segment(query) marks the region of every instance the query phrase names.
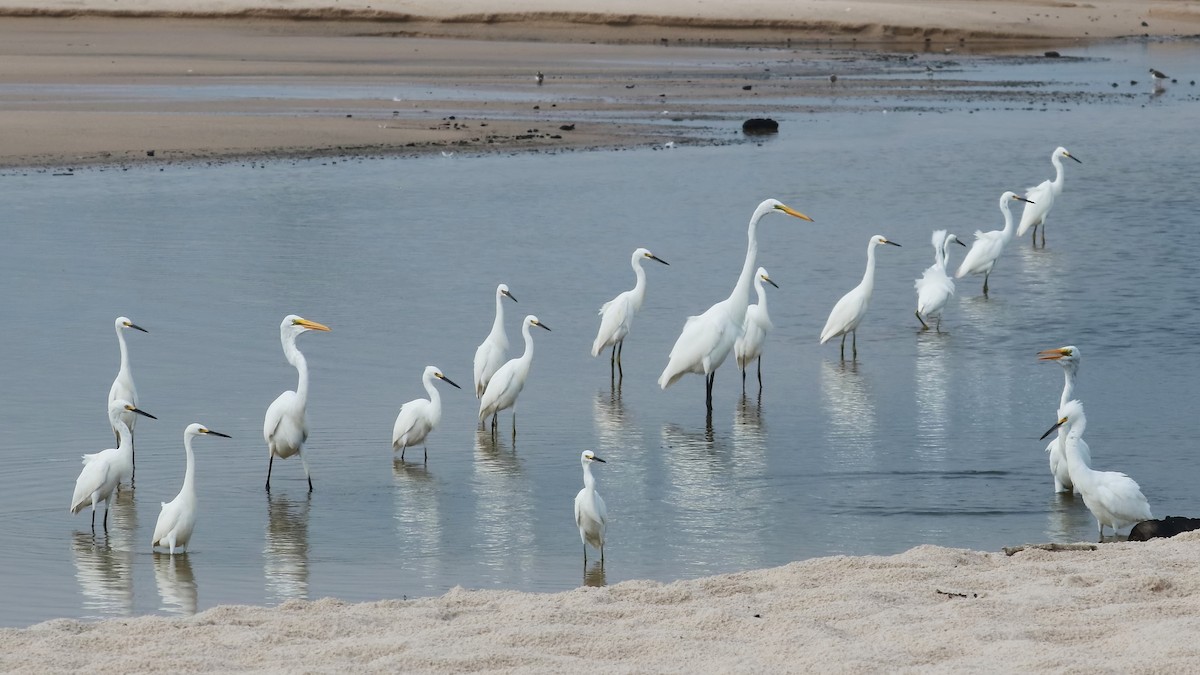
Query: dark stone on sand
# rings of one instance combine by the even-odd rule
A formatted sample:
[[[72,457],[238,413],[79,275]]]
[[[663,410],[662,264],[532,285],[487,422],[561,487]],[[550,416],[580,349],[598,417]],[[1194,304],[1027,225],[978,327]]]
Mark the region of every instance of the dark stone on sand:
[[[565,124],[560,126],[559,129],[563,131],[573,131],[575,128],[575,124]]]
[[[1170,537],[1185,532],[1200,529],[1200,518],[1194,518],[1171,516],[1163,519],[1143,521],[1133,527],[1128,537],[1128,541],[1146,541],[1153,538]]]
[[[149,150],[145,152],[148,157],[154,157],[156,153],[155,150]]]
[[[750,91],[752,89],[752,85],[745,85],[741,87],[743,88],[742,89],[746,91]]]
[[[745,121],[742,126],[743,133],[748,134],[770,134],[778,132],[779,125],[777,121],[769,118],[752,118]]]
[[[1050,58],[1058,58],[1062,55],[1057,51],[1046,51],[1044,54],[1045,57]]]

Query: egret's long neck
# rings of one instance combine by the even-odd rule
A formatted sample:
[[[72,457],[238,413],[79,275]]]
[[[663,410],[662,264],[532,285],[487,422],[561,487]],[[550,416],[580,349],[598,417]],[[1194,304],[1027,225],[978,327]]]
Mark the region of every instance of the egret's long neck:
[[[758,248],[756,230],[763,213],[757,211],[749,222],[747,233],[748,241],[746,255],[743,268],[734,289],[729,298],[733,306],[735,322],[740,323],[744,318],[745,310],[749,303],[750,286],[756,267],[756,260]]]
[[[939,254],[941,270],[945,271],[949,264],[948,255],[950,240],[948,236],[943,242]]]
[[[595,479],[591,471],[590,462],[583,462],[584,483],[585,489],[594,490],[595,486]]]
[[[1055,193],[1061,192],[1064,182],[1064,168],[1062,164],[1061,159],[1057,152],[1051,156],[1052,157],[1051,161],[1056,171],[1056,175],[1052,184]]]
[[[520,358],[526,367],[531,363],[534,351],[533,340],[531,334],[531,323],[525,322],[523,325],[522,331],[524,342],[524,352]]]
[[[186,466],[182,492],[187,493],[195,493],[195,479],[194,474],[195,470],[194,461],[194,456],[192,448],[192,436],[186,433],[184,440],[186,459]]]
[[[306,402],[309,379],[309,375],[306,360],[304,356],[296,346],[295,341],[296,335],[289,335],[283,339],[283,347],[285,358],[298,370],[298,381],[296,392],[302,404]]]
[[[1067,402],[1074,398],[1074,394],[1077,366],[1073,363],[1063,364],[1064,376],[1064,386],[1060,400],[1060,407],[1065,406]]]
[[[440,394],[436,387],[432,376],[428,375],[423,377],[424,387],[429,396],[432,406],[439,411],[441,406]]]
[[[761,309],[765,312],[767,311],[767,294],[761,278],[756,276],[754,283],[757,299],[757,303]]]
[[[1013,226],[1013,218],[1008,199],[1002,199],[1000,202],[1000,208],[1003,214],[1005,224],[1002,232],[1002,236],[1006,241],[1012,239],[1015,233]]]
[[[121,328],[117,328],[116,332],[118,338],[120,354],[120,361],[119,372],[127,374],[130,372],[130,368],[128,358],[128,352],[124,332]]]
[[[645,293],[646,278],[644,270],[641,265],[641,257],[639,256],[633,259],[631,264],[635,273],[636,278],[636,282],[631,294],[631,300],[634,311],[639,311],[644,301]]]
[[[132,458],[133,450],[132,433],[129,427],[119,414],[118,416],[110,418],[112,425],[117,431],[119,438],[118,450],[120,454],[125,454]]]
[[[875,275],[875,250],[877,247],[873,240],[868,246],[866,268],[860,286],[868,295],[873,290],[873,286]]]
[[[1068,471],[1072,481],[1082,492],[1092,483],[1093,472],[1089,466],[1083,461],[1078,444],[1082,442],[1083,425],[1072,424],[1072,428],[1068,430],[1064,441],[1064,452],[1068,465]]]
[[[496,295],[496,306],[495,317],[490,336],[494,340],[498,338],[504,340],[504,322],[503,295],[499,291]]]

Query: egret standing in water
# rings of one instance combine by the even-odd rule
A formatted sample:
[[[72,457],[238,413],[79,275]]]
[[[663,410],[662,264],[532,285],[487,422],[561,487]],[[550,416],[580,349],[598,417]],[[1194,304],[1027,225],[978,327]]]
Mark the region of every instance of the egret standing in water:
[[[975,234],[975,241],[955,274],[955,278],[961,278],[969,274],[976,275],[983,274],[985,278],[983,288],[984,296],[988,295],[988,279],[997,259],[1014,236],[1013,220],[1010,208],[1010,201],[1032,202],[1008,190],[1000,196],[999,206],[1002,212],[1005,224],[1003,230],[998,230],[985,232],[977,230]]]
[[[767,298],[763,281],[777,288],[777,284],[770,278],[766,269],[760,266],[756,273],[754,282],[757,298],[757,304],[748,306],[743,326],[743,333],[735,342],[734,349],[735,359],[742,374],[742,390],[745,394],[746,367],[749,363],[757,361],[757,375],[760,392],[762,388],[761,369],[761,355],[766,335],[773,327],[768,312]]]
[[[581,455],[581,461],[585,486],[576,494],[574,506],[575,521],[579,530],[583,548],[584,564],[587,559],[587,548],[589,544],[600,551],[602,565],[604,560],[604,543],[607,518],[607,512],[605,502],[595,489],[596,482],[591,470],[591,463],[596,462],[606,463],[590,450],[584,450]]]
[[[631,264],[637,280],[633,289],[621,293],[611,300],[603,304],[600,309],[601,324],[590,353],[594,358],[605,348],[611,346],[612,350],[610,361],[610,378],[613,374],[614,368],[623,376],[620,359],[624,340],[630,330],[634,316],[642,307],[645,296],[646,276],[641,264],[643,260],[648,259],[669,265],[666,261],[659,258],[646,248],[638,248],[632,253]]]
[[[1061,195],[1064,184],[1064,169],[1060,158],[1069,158],[1079,163],[1083,163],[1064,148],[1060,146],[1051,154],[1051,160],[1056,172],[1055,180],[1047,180],[1026,190],[1026,196],[1033,200],[1024,209],[1017,231],[1016,236],[1023,236],[1026,231],[1032,228],[1033,232],[1031,237],[1035,245],[1038,228],[1041,227],[1042,239],[1042,245],[1045,246],[1045,235],[1044,230],[1045,220],[1056,200]]]
[[[495,294],[495,317],[491,331],[482,343],[477,348],[474,359],[474,382],[477,399],[482,397],[488,383],[494,374],[506,360],[509,343],[504,326],[503,298],[507,297],[514,302],[517,302],[515,297],[511,294],[508,287],[502,283],[497,286]]]
[[[201,424],[193,423],[186,428],[184,434],[184,446],[186,458],[186,465],[183,485],[177,496],[170,503],[161,503],[161,509],[155,528],[152,541],[152,548],[160,546],[168,548],[171,555],[175,554],[177,548],[186,548],[194,529],[197,513],[197,502],[195,486],[195,465],[191,439],[200,435],[209,435],[230,438],[228,435],[208,429]]]
[[[923,316],[936,320],[936,330],[940,333],[940,323],[942,311],[955,290],[955,284],[946,271],[948,263],[948,246],[952,242],[967,246],[953,234],[948,234],[946,230],[934,230],[932,237],[932,242],[935,253],[935,263],[925,270],[922,277],[916,280],[914,284],[918,294],[916,314],[925,331],[929,327]]]
[[[856,339],[856,331],[867,311],[873,291],[875,271],[875,247],[886,244],[900,247],[898,243],[891,241],[880,235],[873,235],[868,242],[866,270],[860,284],[843,296],[834,306],[820,335],[820,345],[835,337],[842,336],[840,356],[844,360],[844,344],[846,334],[852,334],[852,357],[857,358]]]
[[[513,430],[514,436],[516,431],[515,420],[515,403],[524,387],[530,371],[533,355],[533,342],[530,330],[531,326],[537,326],[549,331],[549,327],[539,321],[536,316],[529,315],[523,320],[522,331],[525,348],[521,356],[508,361],[495,372],[480,400],[479,419],[481,427],[488,416],[492,416],[492,430],[496,430],[498,411],[513,407]]]
[[[122,316],[115,319],[115,327],[119,345],[120,355],[120,364],[118,373],[110,389],[108,397],[108,404],[121,400],[128,401],[136,407],[138,402],[136,387],[132,378],[124,330],[129,329],[147,332],[144,328],[132,323],[129,318]],[[133,438],[132,434],[135,427],[137,414],[122,411],[121,418],[130,431],[131,459],[128,472],[119,477],[121,481],[132,481],[135,462],[132,454]],[[111,425],[118,442],[120,442],[120,436],[116,425]]]
[[[1081,356],[1079,349],[1074,346],[1066,346],[1056,349],[1050,349],[1039,352],[1039,359],[1044,361],[1055,360],[1062,366],[1064,374],[1064,385],[1060,399],[1059,409],[1065,407],[1074,397],[1075,383]],[[1066,455],[1067,429],[1059,426],[1057,437],[1048,444],[1046,448],[1049,458],[1050,471],[1054,477],[1055,493],[1069,493],[1075,488],[1070,476]],[[1079,445],[1079,460],[1090,468],[1092,461],[1087,443]]]
[[[129,401],[119,399],[110,403],[108,407],[109,418],[118,435],[118,447],[82,456],[83,468],[77,479],[69,510],[74,515],[87,506],[92,506],[92,531],[94,532],[95,513],[100,501],[105,503],[104,529],[107,533],[107,518],[112,496],[122,475],[132,470],[133,454],[132,434],[121,416],[125,413],[137,414],[156,419],[153,415],[140,410]]]
[[[747,230],[747,249],[742,271],[732,292],[728,298],[713,305],[702,314],[689,317],[670,353],[668,363],[657,382],[664,391],[686,373],[704,374],[706,379],[706,404],[708,412],[712,412],[712,389],[716,372],[731,351],[736,340],[741,334],[749,301],[749,293],[758,250],[757,227],[762,217],[770,213],[782,213],[811,222],[811,218],[771,198],[759,203],[749,222]]]
[[[269,493],[273,459],[277,456],[283,460],[299,453],[311,493],[312,487],[310,471],[302,452],[303,445],[308,436],[306,420],[306,406],[308,391],[308,370],[306,359],[296,346],[297,336],[308,331],[330,331],[327,326],[293,315],[287,315],[280,324],[281,343],[285,357],[298,371],[298,384],[295,391],[285,391],[274,400],[267,410],[264,422],[264,438],[268,446],[269,459],[266,489]]]
[[[1083,460],[1084,455],[1091,456],[1082,437],[1087,422],[1082,405],[1078,400],[1071,400],[1059,410],[1059,421],[1041,436],[1042,440],[1062,426],[1067,425],[1065,453],[1072,482],[1083,498],[1085,504],[1097,520],[1099,529],[1099,540],[1103,542],[1103,530],[1106,525],[1111,527],[1115,536],[1120,528],[1153,518],[1148,502],[1135,481],[1124,473],[1108,471],[1094,471]]]
[[[448,378],[435,366],[430,365],[425,368],[422,378],[423,385],[430,399],[420,398],[404,403],[401,407],[395,422],[393,432],[393,449],[401,451],[401,460],[403,460],[406,447],[425,442],[427,435],[439,425],[442,414],[442,406],[439,393],[435,386],[434,380],[439,379],[456,388],[462,388]],[[427,446],[424,456],[427,462]]]

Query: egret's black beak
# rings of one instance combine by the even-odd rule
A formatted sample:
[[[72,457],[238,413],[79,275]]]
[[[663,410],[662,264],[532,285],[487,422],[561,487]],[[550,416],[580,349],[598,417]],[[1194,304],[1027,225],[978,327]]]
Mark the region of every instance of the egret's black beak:
[[[893,241],[889,240],[884,240],[886,244],[895,246],[900,247],[901,245]]]
[[[1028,203],[1033,204],[1036,203],[1032,201],[1020,196],[1015,196],[1014,199],[1022,201]]]
[[[654,255],[650,255],[649,258],[656,261],[669,266],[668,262]]]
[[[963,241],[956,238],[955,241],[955,242],[961,246],[965,247],[967,246]]]
[[[129,329],[130,328],[143,332],[148,332],[147,330],[135,324],[131,323],[127,325]]]
[[[229,435],[211,430],[206,430],[205,434],[212,435],[227,438],[232,438]]]
[[[1073,155],[1068,154],[1067,156],[1077,162],[1082,164],[1081,160],[1080,160]]]
[[[780,287],[773,280],[768,277],[764,277],[763,281],[764,280],[772,286],[778,289]]]
[[[1058,422],[1042,435],[1038,440],[1043,440],[1052,433],[1054,432],[1067,421],[1064,419]]]
[[[517,302],[517,299],[511,293],[511,292],[506,291],[502,294],[510,298],[513,302]]]
[[[606,460],[604,460],[597,456],[593,456],[592,459],[597,462],[606,463]]]
[[[539,321],[536,325],[543,328],[548,331],[552,330],[551,329],[543,323]]]
[[[443,374],[439,375],[440,379],[457,388],[462,388]]]
[[[130,411],[143,416],[153,419],[157,419],[157,417],[140,409],[134,407],[130,409]]]

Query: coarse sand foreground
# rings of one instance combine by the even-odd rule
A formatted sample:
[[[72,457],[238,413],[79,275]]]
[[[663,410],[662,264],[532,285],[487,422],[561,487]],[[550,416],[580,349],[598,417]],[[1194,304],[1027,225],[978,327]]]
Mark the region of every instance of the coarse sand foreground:
[[[643,580],[553,594],[455,589],[438,598],[351,604],[332,600],[292,601],[274,609],[224,605],[186,619],[151,617],[90,623],[59,619],[24,629],[4,629],[0,671],[32,672],[79,670],[90,672],[289,670],[310,672],[361,671],[410,672],[520,671],[594,672],[1001,671],[1052,670],[1126,672],[1193,672],[1200,661],[1199,571],[1200,533],[1188,533],[1169,540],[1104,544],[1094,551],[1024,550],[1012,556],[922,545],[900,555],[812,559],[776,568],[663,584]]]

